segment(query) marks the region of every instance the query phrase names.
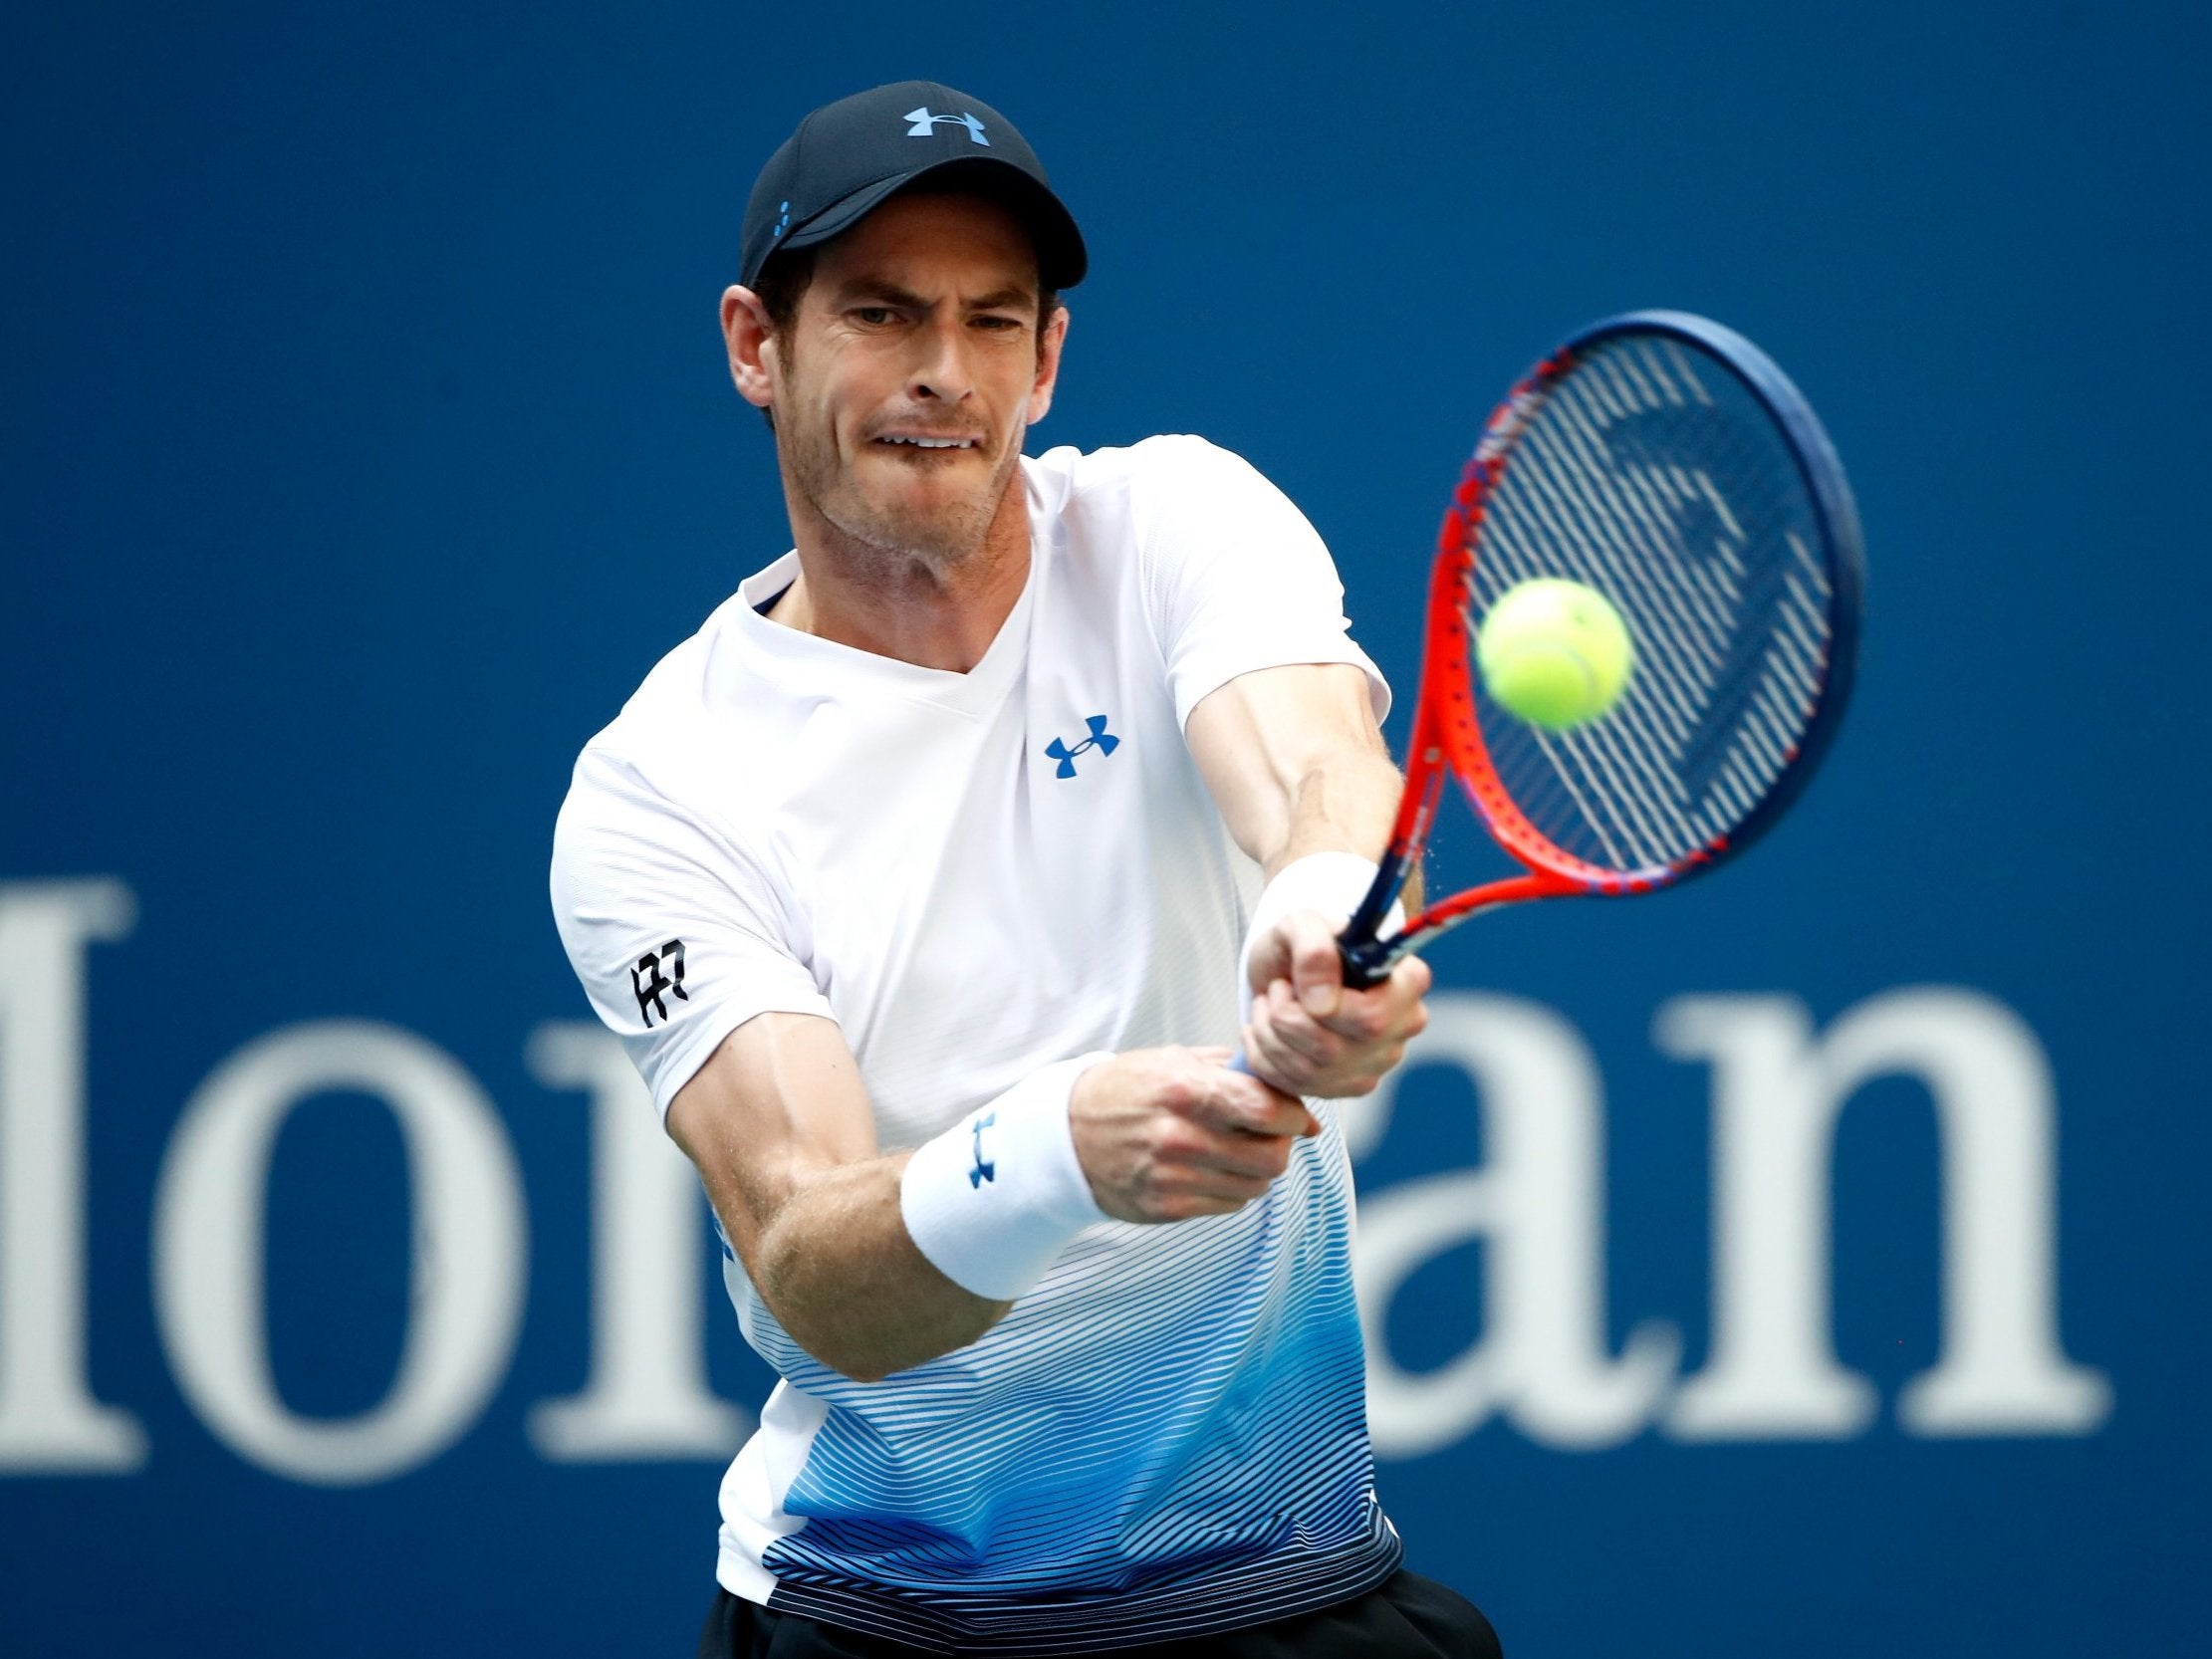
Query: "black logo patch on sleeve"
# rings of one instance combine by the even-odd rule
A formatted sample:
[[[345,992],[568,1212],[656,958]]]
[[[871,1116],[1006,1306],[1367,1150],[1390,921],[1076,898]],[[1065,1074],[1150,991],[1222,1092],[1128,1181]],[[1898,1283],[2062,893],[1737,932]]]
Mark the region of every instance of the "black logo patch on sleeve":
[[[670,1019],[665,998],[670,995],[680,1001],[689,1001],[684,985],[684,945],[679,938],[639,957],[630,971],[635,996],[646,1028],[652,1028],[656,1014],[663,1025]]]

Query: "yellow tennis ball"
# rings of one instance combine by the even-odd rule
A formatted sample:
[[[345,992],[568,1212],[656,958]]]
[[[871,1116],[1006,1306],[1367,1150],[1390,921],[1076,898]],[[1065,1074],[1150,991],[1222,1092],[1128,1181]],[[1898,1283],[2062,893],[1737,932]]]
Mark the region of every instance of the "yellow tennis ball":
[[[1634,656],[1629,631],[1618,610],[1602,593],[1582,584],[1564,579],[1538,579],[1517,584],[1498,597],[1482,620],[1477,643],[1478,666],[1489,694],[1498,704],[1522,719],[1546,729],[1563,730],[1599,718],[1615,705],[1627,684]]]

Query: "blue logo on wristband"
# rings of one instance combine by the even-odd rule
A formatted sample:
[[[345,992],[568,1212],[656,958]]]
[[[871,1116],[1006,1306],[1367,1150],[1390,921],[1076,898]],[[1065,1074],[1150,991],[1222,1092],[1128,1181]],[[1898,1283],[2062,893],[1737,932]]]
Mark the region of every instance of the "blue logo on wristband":
[[[971,1186],[978,1189],[985,1180],[995,1180],[995,1162],[986,1160],[983,1155],[982,1144],[982,1133],[984,1128],[995,1124],[995,1111],[980,1115],[972,1121],[974,1140],[974,1165],[969,1174]]]

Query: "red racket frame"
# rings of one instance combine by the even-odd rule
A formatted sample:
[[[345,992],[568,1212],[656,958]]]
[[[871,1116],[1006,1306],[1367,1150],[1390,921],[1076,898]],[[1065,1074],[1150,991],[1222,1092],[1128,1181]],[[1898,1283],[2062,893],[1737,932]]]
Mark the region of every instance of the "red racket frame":
[[[1518,382],[1494,412],[1456,487],[1440,527],[1428,593],[1424,655],[1401,804],[1375,882],[1340,938],[1347,985],[1368,987],[1385,978],[1396,959],[1480,910],[1539,898],[1633,895],[1673,884],[1748,846],[1800,793],[1835,734],[1852,683],[1864,568],[1859,527],[1841,465],[1812,411],[1779,368],[1747,341],[1710,321],[1676,313],[1646,312],[1610,319],[1579,334]],[[1468,603],[1486,505],[1499,488],[1519,437],[1558,379],[1594,345],[1627,331],[1672,335],[1720,358],[1768,406],[1791,442],[1826,531],[1835,582],[1829,673],[1815,717],[1762,804],[1736,829],[1667,863],[1625,872],[1588,863],[1555,843],[1532,824],[1501,784],[1480,728],[1473,692],[1474,642]],[[1386,940],[1375,937],[1427,839],[1447,776],[1456,777],[1494,839],[1524,871],[1469,888],[1424,907]]]

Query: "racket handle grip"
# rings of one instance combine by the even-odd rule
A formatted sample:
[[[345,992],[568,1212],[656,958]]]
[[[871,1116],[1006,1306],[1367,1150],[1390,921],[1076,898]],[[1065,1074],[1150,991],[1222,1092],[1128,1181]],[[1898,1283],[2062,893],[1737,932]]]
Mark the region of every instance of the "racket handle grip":
[[[1343,968],[1343,983],[1347,988],[1360,990],[1370,989],[1388,979],[1397,956],[1388,946],[1371,939],[1348,941],[1340,938],[1338,948]]]

